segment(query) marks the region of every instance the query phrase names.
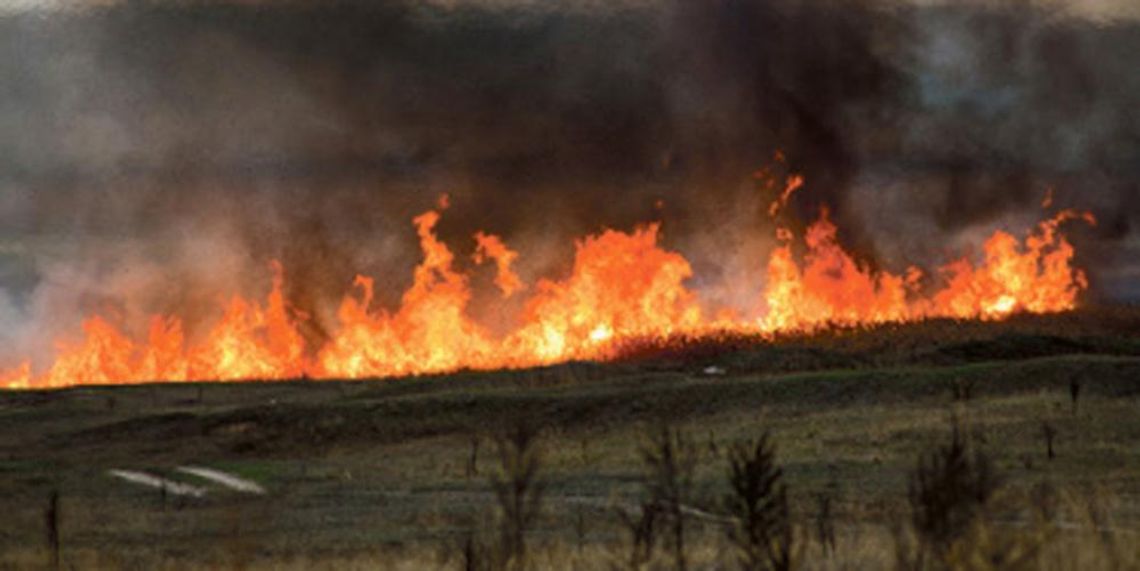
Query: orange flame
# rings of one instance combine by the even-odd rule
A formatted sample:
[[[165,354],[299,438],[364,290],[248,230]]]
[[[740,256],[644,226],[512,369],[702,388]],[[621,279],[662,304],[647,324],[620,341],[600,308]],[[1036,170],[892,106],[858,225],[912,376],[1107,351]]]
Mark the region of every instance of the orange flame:
[[[763,330],[776,330],[809,328],[832,323],[848,323],[898,321],[916,317],[916,310],[907,303],[907,294],[919,277],[913,269],[905,279],[886,272],[876,274],[861,266],[841,248],[837,241],[837,228],[829,220],[828,211],[824,209],[819,220],[808,228],[805,238],[807,249],[802,266],[796,261],[791,251],[790,232],[780,233],[786,243],[775,250],[769,260],[767,289],[764,296],[769,311],[761,321]]]
[[[498,272],[495,281],[496,286],[500,288],[504,298],[508,298],[525,287],[518,275],[511,270],[511,265],[518,256],[518,253],[506,247],[499,237],[478,232],[475,236],[477,248],[473,258],[475,262],[481,264],[487,259],[494,260]]]
[[[686,258],[660,246],[660,224],[649,224],[628,232],[606,230],[578,241],[570,273],[562,279],[543,279],[529,287],[512,268],[519,255],[495,235],[476,233],[475,263],[495,262],[495,283],[504,299],[529,290],[514,328],[497,336],[468,315],[472,294],[468,276],[455,269],[453,252],[436,235],[435,228],[449,200],[442,196],[437,207],[414,218],[423,258],[394,313],[374,306],[374,279],[357,275],[354,292],[343,297],[334,329],[319,347],[305,341],[297,326],[308,318],[289,306],[284,295],[284,268],[272,264],[272,288],[264,304],[233,296],[212,328],[199,338],[189,339],[178,316],[153,316],[145,341],[136,341],[121,328],[97,314],[83,321],[81,342],[59,342],[54,362],[38,376],[29,361],[0,374],[0,387],[17,388],[202,379],[362,378],[449,371],[465,368],[523,367],[575,359],[606,359],[622,339],[698,333],[716,329],[763,332],[810,329],[836,324],[877,323],[939,317],[1001,319],[1015,312],[1054,312],[1073,308],[1088,284],[1085,274],[1072,266],[1074,248],[1060,231],[1060,224],[1073,219],[1096,224],[1091,214],[1066,210],[1038,224],[1023,240],[997,230],[984,244],[984,258],[976,263],[965,257],[954,261],[928,276],[914,266],[899,274],[873,269],[843,249],[827,210],[800,236],[781,224],[776,229],[778,244],[767,261],[767,281],[758,291],[765,309],[761,315],[741,316],[725,307],[702,313],[699,295],[685,284],[694,274]],[[777,217],[804,179],[792,175],[769,207],[769,215]]]
[[[307,370],[304,341],[295,328],[295,318],[290,316],[284,301],[282,269],[276,262],[273,266],[273,287],[265,308],[236,296],[230,302],[220,320],[198,345],[186,347],[181,322],[177,317],[152,316],[146,343],[135,343],[124,333],[100,316],[93,316],[83,322],[83,340],[79,343],[59,342],[54,363],[42,376],[32,379],[30,363],[25,362],[15,371],[0,375],[0,385],[10,388],[35,387],[58,387],[76,384],[112,384],[154,381],[183,381],[193,379],[268,379],[298,377]]]
[[[26,361],[10,371],[0,371],[0,387],[12,389],[25,389],[30,387],[32,382],[31,363]]]
[[[466,278],[452,269],[453,254],[433,233],[440,216],[435,210],[414,218],[424,256],[423,262],[415,269],[413,285],[404,293],[399,310],[390,316],[384,311],[370,312],[373,295],[373,280],[359,275],[355,283],[362,290],[360,299],[346,297],[338,313],[341,329],[320,352],[317,376],[354,378],[449,370],[483,363],[492,348],[482,327],[467,318],[466,308],[471,295]]]
[[[701,318],[695,295],[682,284],[692,273],[689,263],[679,254],[663,250],[657,245],[659,226],[654,223],[629,233],[608,230],[579,242],[571,275],[564,281],[541,280],[537,285],[537,293],[528,303],[523,316],[523,326],[506,340],[507,351],[516,365],[547,363],[574,358],[601,358],[614,338],[671,334],[692,329],[700,324]]]
[[[861,266],[841,248],[836,238],[837,229],[824,209],[820,219],[808,228],[805,239],[807,249],[802,265],[796,261],[791,251],[792,234],[787,229],[778,229],[778,238],[785,243],[769,258],[768,281],[765,297],[769,312],[761,321],[763,330],[807,329],[830,324],[876,323],[938,317],[996,319],[1021,311],[1037,313],[1057,312],[1075,307],[1078,295],[1089,286],[1084,273],[1071,265],[1075,249],[1057,229],[1062,222],[1078,218],[1094,226],[1095,220],[1091,214],[1066,210],[1043,222],[1021,242],[1007,232],[997,231],[984,244],[985,259],[976,267],[965,257],[942,267],[940,273],[948,277],[944,285],[928,297],[921,297],[923,273],[913,266],[903,275],[873,271]]]
[[[1071,265],[1074,248],[1057,229],[1065,220],[1080,219],[1093,226],[1097,222],[1091,214],[1066,210],[1041,223],[1022,243],[1007,233],[998,231],[984,244],[985,260],[981,266],[975,267],[963,258],[942,268],[950,277],[947,287],[933,296],[932,315],[961,317],[1000,318],[1018,310],[1036,313],[1056,312],[1074,307],[1078,296],[1088,285],[1085,274]]]

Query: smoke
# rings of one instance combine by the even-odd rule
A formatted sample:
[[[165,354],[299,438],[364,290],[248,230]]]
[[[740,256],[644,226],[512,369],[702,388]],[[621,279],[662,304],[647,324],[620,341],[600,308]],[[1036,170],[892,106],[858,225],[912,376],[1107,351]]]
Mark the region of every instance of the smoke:
[[[1094,230],[1075,230],[1083,258],[1103,296],[1132,291],[1135,270],[1126,263],[1140,217],[1140,76],[1134,73],[1140,30],[1136,21],[1091,20],[1021,2],[932,6],[828,0],[662,0],[619,3],[448,2],[100,3],[83,10],[12,12],[0,17],[0,240],[0,316],[5,345],[31,323],[74,322],[83,310],[112,308],[127,320],[174,304],[183,315],[203,313],[231,292],[265,292],[268,259],[283,261],[293,303],[317,316],[307,333],[319,337],[333,306],[357,272],[377,276],[380,301],[394,304],[418,256],[408,219],[446,191],[453,200],[439,230],[459,251],[470,251],[475,229],[496,233],[522,252],[520,271],[526,279],[565,271],[576,235],[662,218],[667,244],[687,254],[708,297],[746,307],[760,282],[770,233],[764,214],[768,197],[751,177],[780,151],[808,183],[792,204],[805,221],[829,203],[847,242],[869,261],[891,268],[942,261],[949,246],[970,244],[998,225],[1024,228],[1034,219],[1047,188],[1055,189],[1057,205],[1092,209],[1103,222]]]

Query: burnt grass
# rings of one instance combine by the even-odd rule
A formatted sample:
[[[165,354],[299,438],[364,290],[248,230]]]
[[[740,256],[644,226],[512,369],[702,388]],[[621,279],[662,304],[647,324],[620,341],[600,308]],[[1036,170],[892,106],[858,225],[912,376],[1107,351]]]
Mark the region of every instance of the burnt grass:
[[[1134,414],[1140,393],[1140,308],[1094,307],[1052,316],[1021,315],[1000,323],[939,320],[765,338],[737,335],[628,342],[613,362],[568,364],[517,371],[474,371],[387,380],[161,384],[0,393],[0,498],[7,522],[0,532],[0,551],[43,544],[43,510],[53,489],[60,493],[63,548],[107,550],[129,563],[158,555],[209,563],[220,549],[219,539],[237,533],[257,557],[351,553],[445,543],[494,506],[485,476],[492,470],[491,436],[521,420],[540,429],[549,508],[538,533],[557,538],[575,534],[570,507],[590,510],[591,521],[611,520],[606,503],[635,493],[638,445],[647,427],[665,418],[690,434],[707,454],[696,474],[697,488],[710,498],[720,494],[725,449],[769,430],[784,459],[793,512],[808,510],[814,493],[842,481],[835,508],[840,523],[873,520],[905,503],[907,473],[924,447],[944,436],[951,413],[968,415],[978,439],[1015,486],[1042,482],[1107,489],[1125,498],[1140,494],[1140,419]],[[107,476],[109,469],[142,470],[175,478],[175,467],[191,464],[218,468],[256,480],[270,491],[262,498],[214,488],[202,499],[171,499]],[[1043,421],[1056,428],[1057,458],[1048,461],[1040,432]],[[597,523],[593,538],[608,538],[607,524]],[[1079,385],[1080,408],[1071,405],[1073,385]]]

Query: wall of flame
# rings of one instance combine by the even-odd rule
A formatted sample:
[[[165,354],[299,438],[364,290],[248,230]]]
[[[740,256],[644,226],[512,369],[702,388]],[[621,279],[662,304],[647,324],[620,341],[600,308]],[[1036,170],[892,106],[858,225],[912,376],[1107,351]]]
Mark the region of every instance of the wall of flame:
[[[521,310],[509,332],[495,333],[470,315],[471,277],[456,269],[456,254],[437,236],[436,227],[448,206],[446,201],[412,219],[423,255],[398,306],[390,311],[374,304],[374,278],[360,275],[340,304],[335,329],[316,347],[299,332],[308,317],[290,304],[283,292],[288,269],[271,262],[272,289],[263,301],[249,300],[237,294],[219,311],[215,324],[202,338],[188,339],[178,315],[153,315],[146,339],[134,339],[107,317],[96,314],[85,319],[79,341],[58,341],[54,362],[37,372],[29,360],[0,375],[0,387],[31,388],[160,381],[372,378],[472,369],[518,368],[578,359],[607,359],[622,340],[710,334],[727,331],[765,333],[943,317],[994,320],[1019,312],[1046,313],[1074,309],[1089,281],[1073,264],[1074,249],[1060,228],[1073,219],[1095,224],[1092,214],[1065,209],[1039,223],[1021,238],[999,229],[985,241],[981,258],[962,256],[929,273],[913,266],[900,274],[870,268],[842,248],[827,209],[798,236],[782,217],[789,199],[804,181],[791,175],[767,210],[775,221],[777,245],[766,261],[766,281],[756,286],[762,310],[751,316],[729,308],[709,308],[688,285],[694,270],[684,256],[660,245],[662,225],[652,222],[627,231],[608,229],[577,240],[571,272],[564,278],[525,283],[511,268],[520,254],[494,234],[476,233],[474,262],[495,265],[495,283],[505,301],[522,295]]]

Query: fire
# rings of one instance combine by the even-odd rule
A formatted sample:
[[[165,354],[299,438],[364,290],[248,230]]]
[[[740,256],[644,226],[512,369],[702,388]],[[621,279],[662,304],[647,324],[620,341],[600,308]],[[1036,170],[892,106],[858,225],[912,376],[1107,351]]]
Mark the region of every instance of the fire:
[[[73,384],[111,384],[153,381],[183,381],[193,379],[253,379],[298,377],[307,370],[304,342],[296,329],[296,318],[289,314],[284,301],[282,268],[274,263],[273,288],[264,307],[235,296],[223,311],[222,317],[202,341],[190,348],[185,344],[181,321],[176,317],[153,316],[145,343],[137,343],[115,326],[100,316],[93,316],[83,322],[83,340],[78,343],[64,341],[57,344],[57,355],[53,365],[40,377],[32,379],[30,363],[24,363],[15,371],[0,375],[0,383],[9,388],[66,386]]]
[[[768,268],[768,286],[764,296],[769,310],[761,322],[764,330],[804,329],[834,323],[870,323],[910,319],[920,316],[921,310],[908,301],[908,292],[913,290],[921,274],[913,267],[905,278],[884,272],[877,274],[862,267],[839,246],[837,239],[837,227],[830,222],[826,208],[819,220],[807,229],[805,240],[807,251],[801,264],[792,253],[792,238],[789,232],[780,232],[783,243],[770,257]]]
[[[941,267],[938,273],[945,277],[943,286],[927,296],[923,295],[923,271],[913,266],[900,276],[889,272],[875,272],[863,267],[839,245],[835,226],[824,209],[819,220],[808,228],[804,240],[807,249],[800,263],[792,253],[793,235],[784,228],[777,232],[783,245],[775,250],[769,260],[765,298],[769,311],[761,321],[763,330],[809,329],[830,324],[877,323],[939,317],[999,319],[1018,311],[1037,313],[1057,312],[1075,307],[1079,294],[1089,286],[1085,274],[1071,265],[1075,249],[1057,229],[1066,220],[1080,219],[1093,226],[1096,222],[1092,214],[1066,210],[1041,223],[1022,241],[1003,231],[997,231],[984,243],[985,260],[976,266],[966,257]]]
[[[31,372],[31,363],[26,361],[14,369],[4,372],[0,372],[0,387],[5,387],[11,389],[25,389],[30,387],[32,379]]]
[[[663,250],[658,246],[660,226],[653,224],[628,233],[608,230],[579,242],[570,277],[562,281],[543,280],[538,283],[536,296],[529,300],[523,316],[524,326],[506,340],[515,361],[520,364],[546,363],[573,358],[601,358],[607,348],[605,342],[617,337],[663,335],[692,329],[700,324],[701,318],[695,295],[683,283],[693,274],[688,262],[679,254]]]
[[[434,229],[440,217],[439,211],[430,211],[414,219],[425,259],[415,268],[413,285],[404,293],[400,307],[394,314],[372,309],[373,279],[363,276],[356,277],[356,284],[360,291],[359,297],[346,297],[339,310],[340,330],[319,353],[316,376],[357,378],[368,376],[384,376],[456,369],[463,366],[478,366],[485,363],[493,348],[488,335],[481,326],[467,318],[466,309],[471,296],[467,278],[453,270],[454,256],[447,246],[437,239]]]
[[[495,283],[500,289],[504,298],[508,298],[525,287],[521,279],[511,270],[511,264],[518,257],[518,253],[511,250],[496,236],[479,232],[474,235],[478,246],[473,258],[476,263],[482,263],[487,259],[494,260],[498,271]]]
[[[568,275],[527,284],[513,269],[520,254],[495,235],[476,232],[473,262],[495,264],[495,284],[504,299],[525,295],[515,325],[505,333],[493,333],[469,315],[472,291],[469,277],[455,267],[456,254],[434,232],[448,201],[443,196],[435,208],[413,218],[423,256],[397,309],[374,307],[374,279],[357,275],[352,292],[342,299],[331,334],[316,347],[300,333],[299,325],[310,318],[289,305],[284,293],[285,268],[272,263],[272,285],[264,304],[235,295],[221,310],[219,319],[204,335],[188,337],[178,316],[153,316],[145,340],[136,340],[121,326],[97,314],[83,321],[81,339],[58,341],[54,363],[36,375],[29,360],[0,375],[0,387],[21,388],[157,381],[378,377],[458,370],[532,366],[576,359],[604,359],[612,355],[618,341],[631,338],[657,338],[727,329],[762,333],[843,325],[904,321],[936,317],[1000,319],[1016,312],[1055,312],[1073,308],[1089,282],[1072,264],[1075,249],[1060,231],[1061,224],[1074,219],[1096,224],[1091,214],[1065,210],[1038,224],[1023,240],[999,229],[984,243],[981,261],[962,257],[928,274],[913,266],[898,274],[873,268],[843,249],[826,207],[800,237],[784,224],[776,224],[777,245],[767,260],[766,282],[755,289],[764,309],[759,315],[739,315],[727,308],[702,309],[699,294],[687,285],[694,272],[685,257],[661,246],[661,224],[653,223],[626,232],[608,229],[580,240]],[[767,211],[777,222],[792,194],[804,184],[801,176],[790,177]]]
[[[1091,225],[1097,223],[1091,214],[1065,210],[1043,222],[1022,242],[1009,234],[998,230],[984,245],[985,262],[976,268],[966,259],[961,259],[943,268],[950,277],[947,287],[934,296],[931,314],[941,316],[970,316],[973,311],[981,318],[1001,318],[1017,310],[1036,313],[1055,312],[1075,307],[1078,295],[1089,286],[1085,274],[1071,265],[1075,249],[1058,230],[1060,224],[1068,220],[1080,219]]]

